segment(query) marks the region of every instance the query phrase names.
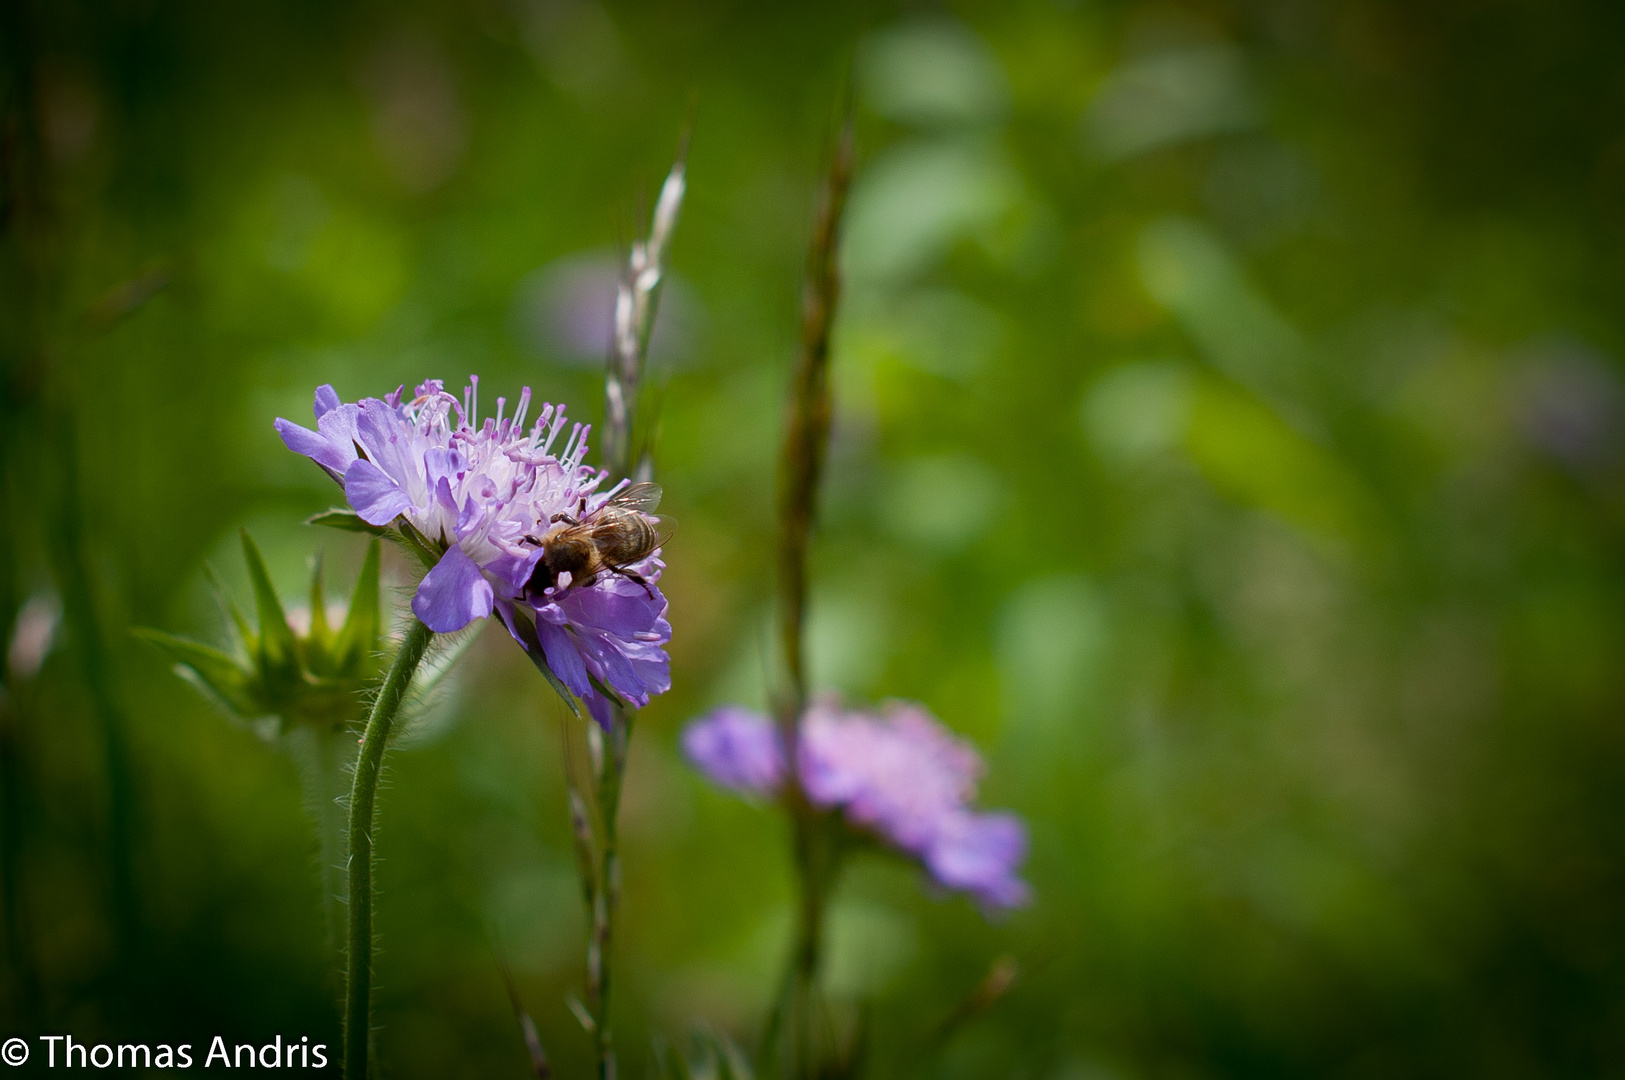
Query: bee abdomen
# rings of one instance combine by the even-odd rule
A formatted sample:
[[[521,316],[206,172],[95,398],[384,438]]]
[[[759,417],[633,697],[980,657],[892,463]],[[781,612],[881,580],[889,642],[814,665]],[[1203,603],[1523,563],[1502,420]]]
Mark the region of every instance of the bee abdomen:
[[[648,556],[658,545],[658,535],[652,525],[640,514],[626,514],[616,522],[617,527],[600,543],[600,549],[607,561],[617,566],[623,566],[640,561]]]

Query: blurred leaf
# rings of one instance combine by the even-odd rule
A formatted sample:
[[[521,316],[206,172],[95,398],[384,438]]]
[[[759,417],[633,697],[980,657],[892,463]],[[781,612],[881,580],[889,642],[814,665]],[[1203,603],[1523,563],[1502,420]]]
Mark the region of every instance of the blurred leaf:
[[[997,59],[982,39],[965,27],[945,19],[912,23],[876,34],[865,43],[858,57],[859,75],[865,98],[875,111],[894,120],[923,125],[975,124],[998,121],[1007,109],[1008,89]]]
[[[1104,82],[1086,120],[1086,132],[1094,152],[1104,159],[1122,159],[1194,138],[1248,129],[1258,122],[1259,110],[1248,87],[1242,58],[1236,50],[1221,46],[1199,45],[1192,47],[1164,49],[1127,63]]]
[[[951,140],[913,143],[891,149],[855,179],[841,253],[842,268],[858,283],[906,279],[928,266],[963,236],[984,233],[1019,203],[1022,191],[1020,178],[995,146],[978,142]]]
[[[1357,541],[1369,538],[1375,510],[1355,478],[1329,450],[1302,434],[1262,401],[1237,388],[1210,379],[1200,386],[1192,406],[1187,446],[1194,460],[1214,485],[1234,498],[1269,510],[1315,534]]]
[[[105,332],[140,309],[172,282],[173,274],[169,267],[159,264],[115,286],[102,295],[85,313],[84,321],[86,328],[95,333]]]
[[[1093,445],[1108,462],[1118,465],[1132,465],[1154,459],[1182,443],[1189,421],[1192,377],[1176,360],[1136,362],[1111,369],[1093,382],[1082,402],[1079,420]]]
[[[1298,330],[1281,315],[1248,275],[1247,270],[1212,231],[1198,222],[1179,216],[1156,219],[1142,230],[1138,243],[1140,274],[1145,288],[1159,304],[1176,316],[1216,368],[1280,408],[1292,410],[1292,419],[1309,427],[1305,402],[1309,347]]]

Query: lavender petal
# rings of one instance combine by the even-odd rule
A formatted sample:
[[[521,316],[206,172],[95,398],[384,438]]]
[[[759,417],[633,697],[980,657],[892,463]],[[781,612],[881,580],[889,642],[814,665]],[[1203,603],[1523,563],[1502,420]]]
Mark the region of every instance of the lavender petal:
[[[592,691],[585,664],[567,632],[543,617],[537,617],[536,629],[549,667],[562,682],[580,697],[586,698]]]
[[[412,602],[413,613],[428,627],[438,633],[451,633],[462,629],[475,619],[489,616],[493,609],[494,597],[492,587],[485,580],[478,567],[459,547],[452,546],[421,582]]]
[[[370,461],[358,458],[343,472],[346,498],[350,505],[363,520],[372,525],[386,525],[399,515],[412,508],[412,501],[396,482]]]
[[[767,717],[736,706],[725,706],[688,725],[681,738],[682,751],[694,766],[720,786],[763,797],[773,795],[782,781],[784,766],[776,729]]]
[[[328,412],[340,406],[341,400],[331,384],[323,384],[317,387],[314,397],[314,415],[318,421]]]

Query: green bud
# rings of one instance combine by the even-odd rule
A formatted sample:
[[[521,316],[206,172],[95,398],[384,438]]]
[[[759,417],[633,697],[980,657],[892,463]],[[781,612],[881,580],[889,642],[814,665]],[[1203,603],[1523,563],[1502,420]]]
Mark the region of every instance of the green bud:
[[[379,675],[380,601],[380,545],[376,539],[370,544],[341,628],[334,632],[329,624],[321,558],[313,560],[308,624],[296,627],[275,592],[259,549],[245,529],[242,535],[244,555],[256,600],[258,627],[251,627],[211,570],[209,574],[234,639],[228,651],[155,630],[138,628],[133,633],[166,655],[180,673],[234,716],[246,721],[275,717],[282,731],[304,724],[329,732],[364,721],[367,710],[366,691]]]

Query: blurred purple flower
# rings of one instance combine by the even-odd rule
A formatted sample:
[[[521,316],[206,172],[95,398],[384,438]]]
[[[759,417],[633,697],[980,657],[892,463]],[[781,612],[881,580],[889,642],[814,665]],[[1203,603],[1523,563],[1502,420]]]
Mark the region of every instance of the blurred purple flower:
[[[1625,386],[1607,356],[1583,342],[1561,339],[1539,342],[1525,349],[1525,367],[1513,384],[1513,411],[1526,440],[1576,473],[1586,474],[1605,469],[1618,462],[1625,444],[1621,437],[1621,419],[1625,414]]]
[[[776,731],[763,716],[737,706],[723,706],[704,719],[690,724],[682,735],[683,749],[688,758],[712,780],[722,786],[747,794],[769,796],[776,791],[783,775],[783,760]]]
[[[536,541],[555,527],[554,515],[590,516],[621,487],[598,491],[608,474],[585,465],[587,427],[574,425],[561,450],[553,451],[566,419],[563,406],[544,405],[532,427],[524,428],[531,390],[524,388],[512,416],[504,417],[507,399],[497,398],[497,415],[479,422],[476,377],[459,402],[438,380],[428,380],[403,404],[400,392],[343,404],[331,386],[319,386],[315,395],[316,432],[279,418],[275,426],[289,449],[309,457],[344,487],[347,502],[361,519],[376,527],[404,521],[440,556],[419,585],[412,602],[413,612],[436,633],[452,633],[496,612],[516,640],[586,704],[601,724],[609,721],[609,693],[640,707],[669,687],[669,662],[663,646],[671,638],[664,597],[655,585],[663,568],[658,551],[630,568],[646,585],[614,573],[576,584],[566,572],[550,582],[539,570],[544,548]]]
[[[920,706],[903,702],[888,702],[879,714],[845,710],[827,698],[811,705],[803,721],[797,758],[802,785],[811,803],[823,809],[839,809],[848,825],[875,836],[919,860],[940,885],[968,892],[989,908],[1017,907],[1027,903],[1031,889],[1016,875],[1027,849],[1026,830],[1017,816],[1006,813],[978,813],[970,808],[983,767],[975,749],[953,735]],[[765,798],[777,795],[785,768],[777,731],[769,718],[736,706],[726,706],[689,725],[682,738],[684,753],[713,782],[736,791]]]

